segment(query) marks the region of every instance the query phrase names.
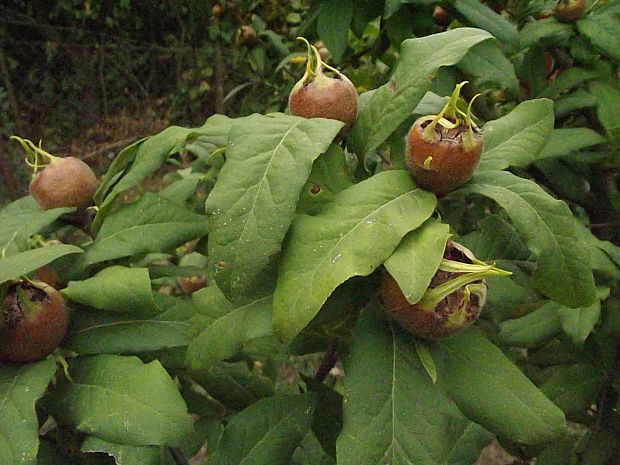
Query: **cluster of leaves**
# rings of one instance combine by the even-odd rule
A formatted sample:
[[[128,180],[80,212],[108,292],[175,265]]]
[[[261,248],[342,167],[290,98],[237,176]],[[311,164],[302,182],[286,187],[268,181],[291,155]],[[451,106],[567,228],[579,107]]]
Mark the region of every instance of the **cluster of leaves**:
[[[49,264],[68,285],[61,291],[72,305],[72,329],[58,353],[41,362],[19,366],[0,364],[0,464],[98,463],[105,452],[120,464],[171,464],[184,454],[214,464],[260,463],[285,464],[435,463],[472,464],[493,436],[524,461],[536,456],[538,464],[607,463],[618,451],[618,366],[620,249],[594,236],[584,223],[590,210],[558,199],[538,182],[541,163],[588,164],[583,149],[600,148],[601,158],[613,156],[613,131],[605,137],[571,119],[564,124],[552,99],[517,96],[503,116],[484,124],[485,149],[477,172],[470,182],[442,200],[416,186],[403,167],[404,134],[417,115],[438,112],[445,100],[430,91],[476,68],[480,80],[493,73],[467,62],[478,52],[507,60],[495,72],[514,72],[497,31],[463,27],[402,42],[389,82],[360,96],[360,115],[346,141],[336,141],[342,122],[301,118],[278,113],[231,118],[216,114],[198,128],[173,127],[126,147],[113,162],[95,196],[98,212],[85,232],[70,223],[67,209],[39,210],[27,196],[0,211],[0,282],[7,282]],[[386,317],[376,296],[383,263],[409,296],[425,291],[422,276],[431,276],[450,235],[469,247],[480,259],[494,261],[514,274],[488,279],[489,299],[478,326],[440,341],[416,341]],[[343,361],[345,381],[324,380],[324,364],[314,377],[301,375],[282,383],[282,370],[291,355],[303,358],[327,350],[328,363],[335,349]],[[177,162],[177,154],[192,164],[170,173],[170,184],[158,192],[127,195],[166,162]],[[159,292],[182,276],[201,274],[206,267],[208,286],[188,296]],[[34,248],[33,234],[65,242]],[[613,114],[613,100],[600,103],[599,114]],[[401,3],[390,1],[388,12],[400,11]],[[319,7],[317,29],[327,20]],[[535,63],[521,66],[534,76]]]

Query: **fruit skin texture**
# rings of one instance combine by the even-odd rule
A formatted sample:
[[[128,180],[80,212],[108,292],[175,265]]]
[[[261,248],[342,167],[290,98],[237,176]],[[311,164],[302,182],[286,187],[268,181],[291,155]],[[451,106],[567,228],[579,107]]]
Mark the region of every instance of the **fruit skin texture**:
[[[0,360],[17,363],[23,363],[40,360],[53,352],[61,342],[66,332],[68,324],[68,311],[63,297],[52,287],[42,282],[36,281],[23,281],[11,287],[3,302],[1,310],[3,323],[0,329]],[[22,300],[23,296],[29,300],[25,303]]]
[[[355,87],[347,77],[341,74],[333,78],[321,72],[311,81],[305,84],[303,79],[296,84],[289,95],[289,106],[291,115],[307,118],[325,118],[338,120],[344,122],[345,126],[340,133],[342,135],[346,134],[357,118],[358,106],[358,96]]]
[[[464,306],[466,295],[463,287],[451,293],[430,309],[423,308],[420,303],[410,304],[406,299],[397,282],[389,273],[385,271],[380,291],[381,299],[388,310],[388,314],[406,330],[417,337],[425,339],[436,339],[453,334],[467,327],[477,320],[484,302],[479,295],[471,293],[469,300]],[[469,250],[453,241],[449,241],[443,258],[468,263],[473,256]],[[438,270],[431,282],[430,287],[433,288],[455,277],[455,273]],[[475,283],[482,284],[482,280]]]
[[[554,10],[554,15],[557,20],[561,22],[571,22],[575,21],[580,18],[584,13],[586,9],[586,0],[559,0],[556,4]]]
[[[29,186],[29,192],[43,210],[62,207],[75,207],[82,208],[90,205],[95,191],[99,182],[90,167],[80,159],[73,157],[67,157],[58,159],[47,166],[41,171],[33,176]]]
[[[422,187],[439,195],[444,195],[459,187],[470,179],[478,164],[482,153],[483,143],[481,132],[474,129],[471,133],[472,143],[469,147],[464,138],[468,137],[469,128],[465,126],[460,126],[450,129],[437,125],[432,133],[433,138],[427,141],[423,134],[428,119],[420,118],[412,126],[406,138],[406,165],[416,182]],[[426,161],[431,157],[430,163]]]

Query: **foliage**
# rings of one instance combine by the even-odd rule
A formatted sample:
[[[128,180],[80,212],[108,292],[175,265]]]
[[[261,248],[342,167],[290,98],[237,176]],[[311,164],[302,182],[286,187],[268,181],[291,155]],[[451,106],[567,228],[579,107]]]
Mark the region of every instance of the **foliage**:
[[[550,4],[465,0],[440,3],[452,21],[436,23],[430,3],[319,0],[311,5],[298,32],[322,40],[362,92],[358,119],[345,141],[337,137],[343,123],[324,119],[305,119],[278,112],[247,115],[268,101],[277,109],[286,108],[284,79],[268,65],[282,43],[270,28],[256,29],[260,44],[249,51],[246,62],[262,77],[248,100],[233,95],[226,101],[239,105],[234,118],[216,114],[195,128],[173,126],[121,150],[95,194],[95,218],[65,209],[42,211],[26,196],[0,210],[0,287],[47,264],[57,273],[72,310],[72,329],[58,351],[43,361],[22,366],[0,365],[0,464],[106,463],[177,464],[192,456],[196,463],[315,464],[472,464],[493,437],[523,463],[535,458],[540,464],[614,463],[620,454],[620,316],[620,249],[609,240],[618,242],[618,79],[617,2],[597,2],[573,25],[546,17]],[[441,340],[417,340],[388,318],[377,292],[384,264],[410,298],[420,297],[437,267],[449,236],[513,274],[488,278],[487,303],[476,326]],[[481,96],[474,105],[486,144],[477,172],[467,184],[442,199],[416,185],[404,168],[404,135],[418,115],[439,112],[457,82],[467,78]],[[207,274],[207,286],[187,296],[180,290],[177,278]],[[166,186],[143,193],[142,184],[166,165]],[[234,17],[222,10],[220,27],[209,28],[212,40],[226,36],[223,24]],[[290,370],[291,361],[321,361],[319,368]],[[340,358],[345,376],[327,375]],[[264,80],[272,93],[264,101],[257,97]],[[410,269],[404,264],[423,256]]]

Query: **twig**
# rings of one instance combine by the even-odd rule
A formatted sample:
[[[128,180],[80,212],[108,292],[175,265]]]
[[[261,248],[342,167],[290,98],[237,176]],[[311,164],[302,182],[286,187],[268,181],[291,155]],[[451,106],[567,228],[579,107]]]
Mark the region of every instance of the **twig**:
[[[335,339],[331,341],[329,346],[325,353],[322,361],[314,376],[314,380],[321,383],[325,380],[327,376],[335,365],[337,361],[337,348],[338,344]]]

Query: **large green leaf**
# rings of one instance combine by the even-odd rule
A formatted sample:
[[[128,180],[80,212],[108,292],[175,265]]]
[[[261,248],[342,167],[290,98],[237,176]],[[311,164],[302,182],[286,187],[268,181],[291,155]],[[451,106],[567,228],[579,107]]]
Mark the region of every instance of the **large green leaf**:
[[[433,219],[429,219],[419,228],[407,235],[391,256],[384,263],[387,270],[397,282],[408,302],[413,304],[420,300],[427,289],[441,262],[447,242],[450,236],[449,226]]]
[[[351,277],[368,275],[390,256],[404,235],[421,225],[432,213],[437,203],[434,195],[422,189],[416,188],[408,172],[401,170],[394,170],[380,173],[339,193],[317,216],[302,215],[295,220],[288,236],[280,266],[277,286],[274,296],[273,322],[275,333],[281,341],[290,341],[310,322],[336,287]]]
[[[596,104],[596,98],[590,93],[583,89],[580,88],[569,94],[561,96],[555,100],[555,113],[556,117],[562,117],[574,111],[595,106]]]
[[[541,307],[533,312],[519,318],[504,321],[500,325],[500,333],[499,337],[502,343],[512,346],[529,348],[538,346],[547,341],[547,339],[562,331],[561,322],[558,316],[558,309],[563,307],[555,302],[548,302]],[[571,311],[578,311],[575,309],[568,309]]]
[[[495,41],[485,41],[473,47],[472,47],[457,67],[469,75],[474,76],[477,84],[492,84],[516,92],[519,90],[519,82],[516,76],[514,66],[504,55]]]
[[[238,464],[251,465],[289,465],[293,453],[308,431],[312,417],[313,407],[313,399],[311,395],[280,395],[260,400],[232,418],[225,429],[218,448],[208,463],[215,465],[234,465]]]
[[[579,32],[585,36],[598,48],[615,60],[620,60],[620,16],[618,13],[614,14],[610,12],[601,12],[603,13],[587,15],[577,21],[577,25]]]
[[[456,446],[474,425],[461,413],[448,396],[441,380],[434,385],[419,361],[412,338],[391,322],[381,318],[375,313],[376,309],[364,309],[359,319],[350,356],[345,361],[346,378],[344,398],[344,426],[337,442],[338,465],[379,464],[387,465],[422,464],[435,465],[451,463],[456,452],[463,452]],[[482,444],[474,456],[479,454]],[[487,434],[485,443],[490,439]]]
[[[83,433],[92,434],[108,442],[130,445],[160,445],[175,446],[183,443],[185,436],[191,432],[191,426],[185,403],[178,391],[175,383],[157,360],[144,365],[139,358],[111,355],[100,355],[75,359],[69,365],[71,380],[65,379],[57,387],[51,397],[50,407],[60,419]]]
[[[547,99],[537,99],[523,102],[507,115],[499,119],[490,122],[485,125],[483,134],[484,140],[484,150],[478,170],[500,170],[512,166],[526,166],[536,160],[538,152],[544,147],[553,128],[554,123],[553,102]]]
[[[111,353],[116,354],[135,354],[187,346],[196,336],[198,331],[190,321],[180,321],[160,315],[155,318],[151,318],[129,314],[114,314],[82,310],[74,318],[75,329],[68,343],[68,348],[83,355]]]
[[[189,345],[187,353],[187,363],[189,368],[193,370],[204,369],[217,360],[225,360],[235,355],[243,349],[245,343],[254,339],[272,336],[271,312],[272,306],[272,297],[268,296],[246,304],[228,306],[230,312],[222,313],[220,309],[212,320]]]
[[[563,71],[559,76],[540,92],[537,96],[538,98],[546,97],[550,98],[556,95],[570,90],[575,87],[582,85],[586,81],[596,78],[599,74],[595,71],[581,68],[575,66]]]
[[[360,112],[358,119],[351,132],[348,141],[350,149],[360,155],[365,155],[383,143],[400,124],[407,119],[424,95],[431,87],[431,81],[441,67],[456,64],[463,58],[470,48],[484,40],[491,38],[490,34],[482,30],[470,28],[457,28],[449,31],[420,38],[405,40],[401,46],[400,60],[390,81],[374,91],[369,101]]]
[[[611,141],[616,143],[620,142],[620,107],[618,103],[620,100],[620,88],[605,82],[597,81],[590,83],[589,89],[595,98],[596,102],[598,120],[606,131],[607,135]]]
[[[216,281],[229,300],[241,300],[269,294],[273,285],[273,268],[280,250],[283,238],[293,219],[299,195],[310,173],[313,161],[327,148],[342,126],[340,121],[321,119],[307,119],[279,114],[269,116],[253,115],[232,126],[226,163],[220,173],[215,187],[210,194],[206,203],[207,213],[210,219],[209,242],[209,256]]]
[[[534,386],[516,366],[494,345],[476,330],[469,330],[438,342],[437,358],[441,361],[440,376],[447,384],[449,393],[462,411],[471,419],[494,433],[513,441],[529,444],[543,443],[561,437],[566,431],[565,418],[561,411]]]
[[[95,241],[83,256],[82,265],[89,265],[103,261],[152,252],[159,252],[167,250],[204,235],[207,231],[206,218],[190,211],[182,205],[170,201],[153,193],[146,193],[136,202],[123,206],[108,216],[103,223]]]
[[[59,208],[48,210],[43,210],[37,206],[32,197],[25,197],[7,206],[0,213],[0,251],[3,257],[15,254],[28,248],[27,239],[32,235],[38,232],[45,226],[51,223],[63,214],[71,212],[76,208]]]
[[[557,311],[558,316],[561,323],[562,330],[568,335],[575,345],[582,345],[593,330],[599,319],[601,308],[600,301],[596,300],[593,304],[587,307],[577,308],[569,308],[561,306]]]
[[[330,51],[333,59],[337,63],[340,61],[348,43],[348,33],[353,14],[353,0],[321,0],[321,9],[317,19],[317,31],[321,39]]]
[[[95,453],[104,453],[114,458],[116,465],[161,465],[164,456],[164,452],[161,447],[155,446],[133,446],[121,444],[116,444],[106,441],[94,436],[90,436],[85,439],[80,448],[82,452]]]
[[[38,432],[39,426],[34,404],[44,393],[55,372],[55,361],[50,357],[44,361],[18,366],[0,364],[0,465],[36,465],[39,442]]]
[[[518,177],[510,173],[501,171],[491,171],[473,176],[471,182],[464,187],[461,192],[481,194],[492,199],[504,208],[525,243],[534,254],[537,261],[537,267],[532,276],[534,284],[538,290],[551,299],[570,307],[578,307],[591,305],[595,298],[595,290],[588,249],[574,223],[572,215],[566,204],[549,196],[542,188],[532,181]]]
[[[62,290],[62,294],[72,300],[96,308],[118,312],[133,312],[152,313],[156,310],[152,292],[148,268],[131,268],[120,266],[112,266],[102,270],[92,277],[82,281],[71,281],[66,288]]]
[[[513,52],[519,43],[519,34],[515,25],[478,0],[456,0],[453,7],[466,18],[472,25],[488,31],[494,36],[501,41],[503,46]]]
[[[98,203],[99,209],[91,227],[93,232],[97,233],[105,218],[109,213],[115,199],[120,193],[136,185],[154,173],[166,160],[170,154],[181,147],[181,143],[185,141],[189,135],[196,132],[196,130],[174,126],[171,126],[154,136],[137,142],[123,150],[117,158],[118,162],[111,164],[105,180],[96,192],[95,199]]]
[[[63,245],[52,245],[26,251],[4,258],[0,259],[0,283],[10,280],[16,279],[33,271],[59,258],[69,254],[82,253],[82,249],[73,245],[61,244]]]
[[[553,129],[550,133],[546,144],[538,154],[536,158],[538,160],[557,157],[565,155],[596,145],[606,142],[606,139],[594,130],[587,128],[564,128],[560,129]]]

